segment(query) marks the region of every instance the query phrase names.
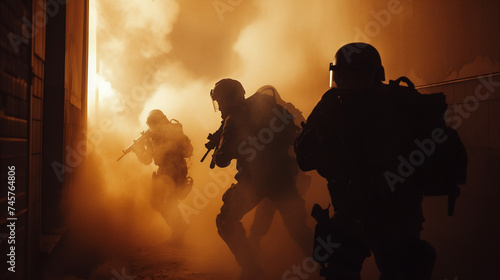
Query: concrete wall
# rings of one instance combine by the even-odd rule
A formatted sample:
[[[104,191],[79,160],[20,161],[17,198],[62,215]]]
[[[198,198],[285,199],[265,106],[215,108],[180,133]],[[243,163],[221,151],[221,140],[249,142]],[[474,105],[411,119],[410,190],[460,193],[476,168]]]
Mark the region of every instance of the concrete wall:
[[[404,29],[399,33],[399,47],[414,43],[416,47],[408,56],[408,63],[395,68],[414,79],[421,87],[420,91],[424,93],[439,92],[445,93],[451,112],[448,116],[449,125],[456,127],[467,149],[469,160],[467,184],[461,187],[462,194],[457,201],[454,217],[446,217],[446,198],[436,197],[424,199],[425,222],[423,236],[436,247],[438,255],[433,279],[496,279],[500,277],[500,272],[496,267],[499,262],[500,240],[500,153],[500,51],[500,38],[497,34],[500,29],[499,1],[445,1],[433,3],[432,2],[414,3],[413,18],[403,22]]]
[[[447,217],[447,199],[443,197],[427,197],[424,201],[425,221],[423,236],[437,248],[438,255],[433,279],[500,279],[500,272],[496,266],[500,261],[500,244],[499,240],[500,232],[500,75],[500,16],[500,1],[480,0],[443,1],[415,0],[360,1],[352,1],[345,13],[351,15],[351,26],[345,28],[351,32],[350,38],[371,43],[379,49],[386,72],[387,79],[395,79],[400,76],[407,76],[419,87],[422,93],[444,92],[453,112],[451,125],[457,126],[460,135],[467,149],[469,160],[468,179],[457,202],[454,217]],[[389,13],[391,7],[399,13]]]
[[[354,37],[361,40],[366,39],[379,48],[387,73],[387,78],[394,79],[401,75],[406,75],[419,85],[434,83],[492,73],[500,71],[500,37],[497,32],[500,28],[500,19],[497,14],[500,9],[500,1],[488,0],[466,0],[454,1],[446,0],[440,1],[422,0],[418,1],[404,0],[369,1],[364,5],[358,0],[356,5],[352,5]],[[399,13],[389,13],[390,7],[395,5],[399,8],[391,10]],[[356,8],[361,11],[356,13]],[[385,18],[390,14],[390,18]]]
[[[496,279],[500,274],[495,267],[500,260],[498,253],[500,247],[500,174],[500,73],[488,75],[428,86],[419,90],[424,93],[441,92],[445,93],[449,104],[450,114],[448,118],[450,126],[456,127],[467,150],[469,161],[466,185],[461,186],[461,195],[457,200],[454,217],[446,217],[447,198],[442,197],[427,197],[424,201],[425,220],[423,237],[434,245],[438,253],[434,279],[452,279],[456,276],[460,279]]]

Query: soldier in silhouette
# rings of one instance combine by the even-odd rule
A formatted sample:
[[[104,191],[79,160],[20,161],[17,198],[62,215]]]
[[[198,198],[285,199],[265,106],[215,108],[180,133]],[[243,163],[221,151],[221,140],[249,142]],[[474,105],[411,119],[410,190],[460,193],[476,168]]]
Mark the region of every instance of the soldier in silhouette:
[[[166,222],[172,229],[173,234],[168,243],[175,243],[181,241],[185,230],[187,226],[178,207],[178,201],[186,197],[192,187],[192,179],[187,176],[188,171],[186,159],[192,156],[193,148],[188,137],[183,132],[182,125],[176,120],[168,120],[164,113],[160,110],[155,109],[150,112],[147,118],[147,124],[149,128],[141,139],[142,140],[135,143],[133,150],[137,157],[143,164],[148,165],[152,162],[158,166],[158,170],[152,174],[152,188],[150,204],[155,211],[159,212]]]
[[[254,220],[250,229],[249,240],[256,249],[260,249],[260,242],[263,236],[267,234],[271,226],[277,208],[275,204],[268,199],[263,199],[256,208]],[[302,122],[305,122],[305,118],[303,117],[302,112],[291,103],[289,102],[285,102],[281,97],[276,88],[270,85],[265,85],[257,90],[258,93],[265,94],[273,97],[279,105],[285,108],[294,118],[294,123],[299,129]],[[300,195],[303,196],[310,185],[311,181],[311,177],[297,167],[290,169],[290,176],[294,176],[294,183],[297,190]],[[292,146],[289,147],[289,153],[292,158],[295,158],[295,153]],[[310,254],[310,250],[309,250],[303,253]],[[298,129],[297,134],[301,131]]]
[[[288,150],[293,143],[296,135],[297,129],[293,122],[293,116],[285,109],[277,104],[273,97],[257,93],[246,99],[244,89],[240,82],[230,79],[224,79],[216,83],[211,93],[212,98],[217,104],[223,120],[222,132],[219,144],[213,156],[213,160],[218,167],[226,167],[236,158],[238,172],[235,177],[238,183],[232,185],[223,195],[223,205],[216,220],[216,224],[220,235],[234,255],[242,270],[240,279],[261,279],[263,273],[253,247],[246,236],[245,230],[241,222],[242,217],[256,206],[265,198],[273,202],[283,218],[285,224],[294,240],[307,251],[310,247],[312,232],[306,225],[306,214],[304,206],[304,201],[297,192],[294,183],[292,174],[296,168],[295,160],[289,155]]]
[[[384,173],[409,146],[416,138],[415,127],[408,123],[404,117],[406,109],[395,101],[401,96],[393,92],[390,86],[382,83],[386,78],[378,51],[372,45],[361,43],[351,43],[340,48],[335,57],[335,64],[331,66],[335,86],[325,93],[308,118],[301,134],[296,141],[295,149],[299,166],[304,170],[317,170],[319,174],[328,180],[328,186],[335,215],[330,221],[326,215],[326,225],[318,223],[315,236],[340,244],[332,253],[327,255],[318,253],[315,258],[323,262],[324,266],[321,273],[327,279],[360,279],[360,272],[364,260],[372,252],[381,274],[380,280],[430,279],[435,258],[435,252],[431,245],[419,238],[424,219],[421,206],[422,196],[416,180],[408,180],[395,190],[390,188]],[[319,227],[324,232],[317,232]]]

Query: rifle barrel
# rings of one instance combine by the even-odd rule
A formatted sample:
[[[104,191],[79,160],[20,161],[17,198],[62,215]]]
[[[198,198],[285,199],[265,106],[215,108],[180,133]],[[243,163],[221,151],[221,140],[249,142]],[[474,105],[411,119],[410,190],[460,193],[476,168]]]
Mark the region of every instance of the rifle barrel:
[[[140,142],[144,141],[144,138],[149,136],[149,130],[147,131],[142,131],[140,136],[133,140],[133,143],[126,148],[126,149],[122,151],[124,153],[116,160],[118,161],[124,156],[130,152],[132,151],[133,146]]]
[[[126,155],[127,153],[124,152],[117,160],[118,161]]]
[[[200,162],[203,162],[211,150],[212,149],[207,149],[206,153],[205,153]]]

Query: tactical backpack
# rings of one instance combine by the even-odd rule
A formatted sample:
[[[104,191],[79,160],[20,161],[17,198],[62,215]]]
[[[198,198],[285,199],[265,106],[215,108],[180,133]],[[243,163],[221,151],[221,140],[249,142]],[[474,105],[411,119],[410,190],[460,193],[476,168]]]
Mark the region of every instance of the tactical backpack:
[[[183,127],[179,121],[175,119],[170,119],[170,126],[177,136],[179,141],[179,148],[184,158],[190,158],[193,154],[193,147],[190,140],[188,136],[184,134]],[[176,197],[181,200],[186,198],[188,194],[192,191],[194,181],[192,177],[186,174],[186,177],[180,178],[175,189]],[[153,173],[153,179],[155,179],[155,175]]]
[[[279,106],[276,101],[275,97],[265,94],[257,92],[251,96],[246,99],[246,103],[248,104],[250,111],[251,116],[255,118],[256,123],[265,126],[269,121],[273,114],[272,110],[279,107],[276,106]]]
[[[448,209],[448,215],[453,216],[455,200],[459,195],[459,190],[458,185],[465,184],[466,180],[466,170],[468,162],[466,150],[456,130],[448,126],[444,117],[448,106],[446,102],[446,96],[442,93],[422,94],[417,91],[413,83],[406,77],[400,77],[399,79],[389,82],[389,87],[396,94],[409,95],[413,105],[409,112],[414,114],[413,120],[408,121],[415,125],[419,136],[414,140],[413,149],[403,157],[410,160],[417,155],[424,155],[423,162],[414,167],[416,171],[411,175],[412,179],[417,180],[424,196],[440,196],[447,195],[449,204]],[[399,82],[405,82],[408,86],[401,86]]]
[[[414,131],[406,146],[384,169],[383,175],[393,192],[409,187],[418,186],[418,191],[425,196],[440,196],[447,195],[449,199],[448,215],[453,215],[455,199],[459,196],[458,184],[465,184],[466,177],[467,157],[465,148],[456,131],[452,128],[447,126],[444,117],[447,106],[444,93],[422,94],[417,91],[411,81],[404,76],[394,81],[390,81],[388,87],[390,98],[405,124]],[[317,170],[323,177],[327,177],[324,167],[328,166],[330,172],[343,168],[349,171],[349,177],[357,179],[359,175],[356,163],[352,161],[351,153],[347,150],[341,134],[336,136],[337,146],[337,156],[344,159],[345,165],[328,161],[331,156],[327,151],[332,151],[331,142],[326,141],[325,130],[329,130],[329,124],[317,117],[312,122],[309,117],[307,123],[303,124],[303,131],[298,137],[295,144],[295,150],[300,168],[305,171]],[[326,104],[339,105],[334,94],[326,94],[322,97]],[[323,107],[318,110],[324,113],[328,108]],[[401,86],[400,82],[405,82],[408,86]],[[402,174],[401,165],[406,173]]]
[[[189,158],[192,156],[193,152],[193,148],[191,142],[191,141],[184,133],[182,124],[177,120],[176,119],[172,119],[168,122],[170,122],[170,128],[174,133],[178,139],[182,153],[183,158]]]
[[[254,136],[260,136],[260,134],[268,136],[267,134],[272,134],[271,138],[273,139],[269,145],[272,146],[288,147],[293,145],[299,127],[295,126],[293,115],[286,109],[282,106],[278,104],[275,97],[270,95],[257,92],[246,99],[249,109],[250,115],[252,119],[253,129]]]

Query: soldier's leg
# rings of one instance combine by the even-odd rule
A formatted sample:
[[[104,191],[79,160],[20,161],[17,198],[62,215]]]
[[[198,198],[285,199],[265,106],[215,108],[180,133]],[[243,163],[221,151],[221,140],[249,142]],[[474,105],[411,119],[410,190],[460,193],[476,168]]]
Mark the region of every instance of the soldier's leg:
[[[326,277],[327,280],[339,279],[346,280],[357,280],[361,279],[361,274],[362,265],[366,257],[370,257],[370,252],[368,246],[361,240],[360,236],[362,229],[359,222],[355,219],[337,212],[330,221],[329,229],[321,236],[316,236],[315,251],[315,255],[317,250],[321,252],[321,246],[324,252],[329,254],[322,258],[328,258],[326,268],[322,271],[321,275]],[[329,251],[325,249],[325,244],[336,244]],[[322,237],[322,241],[317,239]]]
[[[184,220],[178,207],[178,202],[175,191],[176,186],[174,181],[169,175],[156,175],[154,180],[153,189],[151,197],[151,206],[161,214],[168,226],[170,226],[172,230],[174,239],[179,239],[183,234],[187,226]]]
[[[369,245],[374,255],[376,263],[381,273],[380,280],[397,280],[401,279],[418,280],[430,280],[436,255],[435,251],[429,243],[420,239],[420,233],[422,229],[423,217],[421,205],[421,197],[417,196],[409,195],[400,197],[392,204],[384,205],[386,211],[376,211],[371,213],[368,217],[366,225],[368,235],[371,237]]]
[[[188,176],[187,166],[185,164],[185,161],[182,161],[184,164],[177,166],[170,167],[168,171],[169,175],[174,179],[176,187],[175,191],[175,195],[178,200],[182,200],[186,198],[189,193],[191,192],[194,182],[192,177]]]
[[[151,189],[150,204],[153,209],[158,212],[163,216],[164,216],[165,210],[165,205],[164,200],[167,190],[167,186],[162,180],[160,175],[153,171],[151,185]]]
[[[301,196],[297,192],[295,188],[291,188],[291,189],[282,194],[278,197],[271,197],[272,201],[275,203],[292,238],[299,246],[307,257],[311,255],[313,244],[313,231],[308,227],[306,222],[307,218],[307,213],[305,207],[305,202]]]
[[[263,197],[255,192],[252,186],[239,183],[231,186],[224,194],[222,198],[223,205],[216,219],[216,223],[219,234],[226,243],[234,255],[237,261],[242,268],[242,275],[250,275],[250,280],[254,273],[256,278],[258,274],[261,274],[261,270],[256,258],[255,253],[246,236],[245,230],[241,222],[242,217],[257,205],[261,201]]]
[[[328,262],[326,268],[321,275],[326,277],[326,280],[361,280],[361,271],[363,263],[367,256],[369,256],[369,250],[360,243],[349,241],[340,241],[338,244],[337,250],[333,252],[331,258]]]
[[[268,199],[263,199],[257,206],[253,223],[250,229],[249,239],[252,245],[256,246],[258,249],[260,242],[261,238],[268,232],[271,226],[274,215],[277,209],[274,203]]]
[[[188,226],[178,206],[179,202],[177,194],[175,190],[167,193],[165,197],[165,207],[166,209],[164,218],[167,223],[172,229],[172,241],[181,241],[186,231]],[[174,184],[173,188],[176,189],[175,183],[172,181],[170,182]]]
[[[376,263],[381,273],[380,280],[430,280],[434,265],[436,254],[432,246],[424,240],[414,239],[409,239],[405,241],[400,241],[392,246],[377,247],[373,249],[373,251]]]

